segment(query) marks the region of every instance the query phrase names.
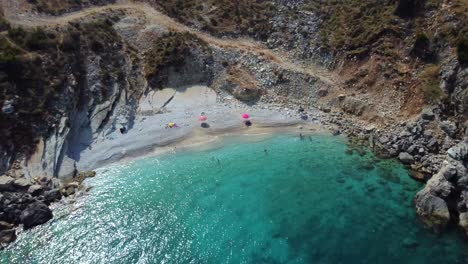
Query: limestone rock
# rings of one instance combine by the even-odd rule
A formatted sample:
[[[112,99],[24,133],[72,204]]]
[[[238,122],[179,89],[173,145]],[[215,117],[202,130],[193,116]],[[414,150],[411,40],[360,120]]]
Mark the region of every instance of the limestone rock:
[[[70,186],[66,188],[64,192],[65,197],[66,196],[69,196],[75,194],[75,187],[71,186]]]
[[[456,160],[464,161],[465,160],[468,158],[468,143],[466,142],[462,142],[458,144],[449,149],[447,152],[450,157]]]
[[[324,97],[328,95],[328,89],[324,88],[322,88],[317,91],[317,95],[320,97]]]
[[[15,109],[13,105],[14,102],[11,100],[6,100],[3,105],[2,108],[2,112],[5,114],[10,114],[14,113]]]
[[[260,89],[252,87],[253,88],[248,88],[236,87],[233,91],[232,95],[233,94],[235,98],[241,101],[248,102],[256,101],[261,98],[262,93]]]
[[[4,230],[11,229],[15,226],[12,224],[8,223],[4,221],[0,221],[0,230]]]
[[[40,185],[36,184],[31,186],[28,188],[28,193],[29,193],[34,196],[37,196],[43,193],[44,191],[44,187]]]
[[[414,162],[414,157],[408,153],[404,152],[401,152],[398,157],[401,162],[405,164],[410,164]]]
[[[27,207],[21,214],[20,218],[21,222],[24,226],[25,229],[28,229],[38,225],[46,223],[48,221],[53,218],[53,216],[52,212],[47,205],[41,202],[36,202],[27,206]]]
[[[456,134],[457,128],[456,124],[453,122],[447,120],[440,123],[440,127],[448,136],[452,137]]]
[[[16,179],[14,182],[14,186],[19,189],[27,189],[32,185],[30,180],[29,179],[21,178],[20,179]]]
[[[437,196],[430,195],[421,195],[418,193],[416,200],[416,209],[419,216],[423,223],[427,226],[438,232],[442,231],[450,221],[450,215],[448,207],[445,201]]]
[[[358,99],[354,98],[345,98],[341,106],[341,108],[346,112],[355,115],[359,116],[363,114],[367,107],[366,103]]]
[[[421,118],[425,120],[429,120],[431,121],[435,119],[435,115],[432,110],[432,109],[427,108],[425,109],[421,112]]]
[[[458,224],[463,231],[464,231],[466,237],[467,235],[468,237],[468,212],[464,212],[459,214],[459,222]]]
[[[0,176],[0,191],[10,191],[14,189],[13,183],[14,181],[14,179],[8,176],[7,176],[3,175],[5,176]]]

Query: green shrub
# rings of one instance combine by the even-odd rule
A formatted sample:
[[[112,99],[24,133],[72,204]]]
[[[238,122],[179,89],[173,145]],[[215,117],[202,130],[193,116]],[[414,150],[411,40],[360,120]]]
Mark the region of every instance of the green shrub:
[[[5,37],[1,37],[0,40],[0,64],[11,64],[16,62],[19,60],[20,52],[18,49],[13,47],[8,41]]]
[[[457,51],[458,59],[461,64],[468,64],[468,38],[466,37],[462,37],[458,42],[457,47]]]
[[[430,65],[423,71],[421,75],[422,85],[421,89],[426,100],[430,103],[435,103],[439,101],[444,97],[444,93],[440,87],[440,81],[439,74],[440,68],[436,65]]]

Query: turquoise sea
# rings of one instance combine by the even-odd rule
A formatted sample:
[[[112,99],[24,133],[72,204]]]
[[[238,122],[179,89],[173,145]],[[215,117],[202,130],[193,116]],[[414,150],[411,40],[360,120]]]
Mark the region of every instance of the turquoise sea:
[[[239,138],[228,139],[218,148],[205,151],[182,151],[161,156],[145,158],[125,164],[116,164],[100,170],[98,176],[87,182],[94,187],[87,196],[81,198],[73,205],[57,209],[55,219],[47,224],[22,233],[16,243],[0,253],[1,263],[267,263],[468,263],[468,246],[454,231],[438,236],[423,228],[416,217],[413,205],[413,196],[423,185],[410,178],[407,171],[398,163],[391,160],[380,160],[371,154],[348,153],[345,139],[326,135],[314,135],[301,141],[296,135],[279,135],[261,141],[247,142]]]

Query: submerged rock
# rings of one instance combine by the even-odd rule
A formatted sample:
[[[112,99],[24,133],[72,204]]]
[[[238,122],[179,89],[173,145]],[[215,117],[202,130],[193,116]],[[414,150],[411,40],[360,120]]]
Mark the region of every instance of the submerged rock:
[[[52,212],[49,207],[45,204],[41,202],[37,202],[30,204],[21,214],[20,218],[21,222],[24,226],[25,230],[33,227],[39,225],[46,223],[48,221],[53,218],[53,216]]]

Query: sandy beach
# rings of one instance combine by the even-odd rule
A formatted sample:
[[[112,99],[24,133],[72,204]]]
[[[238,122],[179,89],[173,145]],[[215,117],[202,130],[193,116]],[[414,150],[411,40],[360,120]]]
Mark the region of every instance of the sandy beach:
[[[118,128],[113,131],[104,131],[94,139],[93,143],[81,152],[79,161],[76,165],[78,170],[92,170],[111,163],[123,160],[127,160],[147,155],[156,155],[177,149],[196,148],[208,148],[221,142],[224,137],[247,135],[253,139],[261,137],[266,137],[274,133],[308,133],[323,130],[320,124],[321,111],[307,109],[307,121],[300,118],[303,114],[294,109],[288,109],[277,106],[257,104],[253,106],[242,104],[233,98],[221,96],[211,89],[204,86],[194,86],[177,90],[169,88],[151,92],[140,101],[140,108],[133,126],[123,133]],[[207,123],[210,128],[202,128],[198,118],[203,111],[208,118]],[[253,124],[249,127],[245,126],[242,113],[248,113]],[[177,127],[167,129],[167,124],[171,122],[177,123]]]

